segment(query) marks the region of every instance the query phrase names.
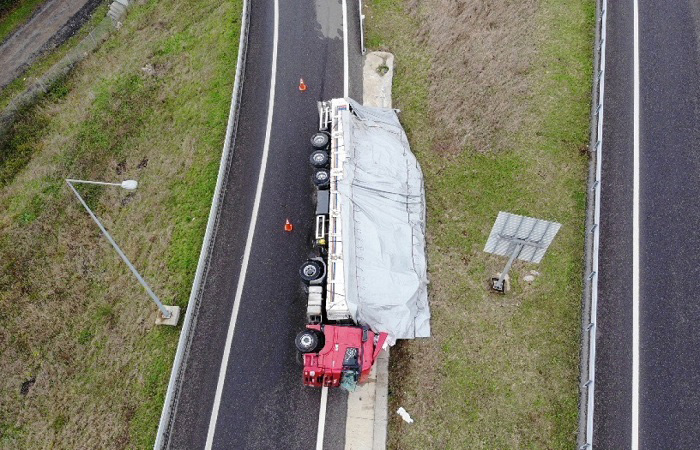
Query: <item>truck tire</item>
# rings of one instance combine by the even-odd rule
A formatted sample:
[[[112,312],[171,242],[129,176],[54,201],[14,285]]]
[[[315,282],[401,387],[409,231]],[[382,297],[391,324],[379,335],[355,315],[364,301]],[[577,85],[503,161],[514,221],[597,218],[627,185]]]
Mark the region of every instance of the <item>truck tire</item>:
[[[300,267],[300,275],[304,283],[308,284],[316,280],[320,279],[323,275],[323,268],[319,262],[312,260],[308,260]]]
[[[306,329],[298,333],[295,339],[296,348],[302,353],[315,353],[321,350],[325,344],[325,340],[323,334],[319,331],[310,329]]]
[[[330,141],[330,135],[326,132],[319,132],[312,135],[311,139],[311,143],[314,149],[325,149],[328,145]]]
[[[328,166],[329,156],[327,152],[323,150],[316,150],[312,152],[309,158],[311,165],[317,168],[323,168]]]
[[[316,186],[320,189],[328,189],[330,185],[330,172],[325,169],[319,169],[315,171],[313,177],[313,181]]]

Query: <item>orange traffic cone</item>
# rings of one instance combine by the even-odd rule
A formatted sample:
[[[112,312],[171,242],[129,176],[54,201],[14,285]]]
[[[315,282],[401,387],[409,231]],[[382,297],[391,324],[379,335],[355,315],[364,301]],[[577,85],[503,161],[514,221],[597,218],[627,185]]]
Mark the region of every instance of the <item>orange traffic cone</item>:
[[[287,232],[291,232],[293,230],[293,226],[289,220],[290,219],[286,219],[286,222],[284,226],[284,230]]]
[[[300,78],[299,86],[299,90],[303,92],[307,90],[307,86],[304,81],[303,78]]]

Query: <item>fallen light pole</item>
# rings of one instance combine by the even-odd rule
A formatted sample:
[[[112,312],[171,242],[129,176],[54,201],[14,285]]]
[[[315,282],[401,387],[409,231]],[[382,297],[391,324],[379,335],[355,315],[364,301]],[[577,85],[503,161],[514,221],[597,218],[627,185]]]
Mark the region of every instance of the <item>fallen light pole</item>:
[[[156,324],[176,326],[178,322],[180,310],[179,306],[174,306],[164,305],[129,260],[78,192],[73,185],[73,183],[84,184],[90,184],[112,186],[119,186],[127,190],[135,190],[139,183],[135,180],[126,180],[120,183],[115,183],[70,179],[66,179],[67,184],[87,211],[88,213],[121,258],[144,288],[161,312],[156,320]]]
[[[528,262],[539,263],[562,225],[558,223],[504,212],[499,212],[484,249],[485,252],[510,257],[503,271],[492,278],[492,289],[504,294],[507,290],[508,273],[516,259]]]

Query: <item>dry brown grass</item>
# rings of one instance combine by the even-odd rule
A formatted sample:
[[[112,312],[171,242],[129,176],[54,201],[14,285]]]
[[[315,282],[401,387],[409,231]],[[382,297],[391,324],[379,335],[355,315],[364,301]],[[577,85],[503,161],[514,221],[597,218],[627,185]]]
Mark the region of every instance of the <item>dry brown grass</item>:
[[[65,185],[64,177],[110,180],[139,179],[140,188],[131,195],[119,189],[78,187],[117,241],[164,302],[185,307],[205,227],[224,134],[235,65],[241,2],[145,2],[135,5],[122,28],[39,103],[14,128],[15,143],[6,148],[29,148],[29,158],[0,190],[0,448],[146,448],[152,445],[179,330],[154,327],[155,307]],[[140,69],[150,62],[158,69],[152,76]]]
[[[527,98],[532,80],[527,75],[532,69],[538,35],[534,33],[536,26],[533,19],[540,3],[536,0],[506,1],[413,0],[412,10],[420,12],[420,26],[419,39],[426,44],[434,56],[429,85],[430,108],[441,112],[448,103],[450,107],[438,121],[446,135],[435,142],[441,151],[458,152],[468,147],[478,151],[501,150],[512,145],[511,141],[527,119],[527,102],[512,100]]]
[[[433,338],[399,343],[392,355],[389,410],[404,406],[417,422],[410,425],[391,415],[389,447],[398,449],[457,448],[572,448],[575,444],[577,422],[579,329],[583,251],[586,157],[580,150],[587,143],[594,2],[567,0],[462,0],[374,0],[369,3],[368,46],[395,52],[394,106],[402,110],[401,119],[425,173],[428,208],[428,249]],[[488,293],[487,280],[506,263],[504,259],[482,253],[491,225],[500,210],[560,221],[563,226],[547,256],[539,266],[516,263],[512,272],[513,292],[503,297]],[[534,268],[542,274],[530,285],[521,279]]]

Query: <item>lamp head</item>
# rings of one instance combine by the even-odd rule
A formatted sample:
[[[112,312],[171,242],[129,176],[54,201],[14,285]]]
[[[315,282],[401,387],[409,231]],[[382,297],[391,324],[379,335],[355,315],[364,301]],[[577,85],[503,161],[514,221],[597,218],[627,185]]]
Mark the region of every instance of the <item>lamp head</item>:
[[[134,190],[138,187],[138,182],[135,180],[126,180],[121,182],[121,187],[127,190]]]

